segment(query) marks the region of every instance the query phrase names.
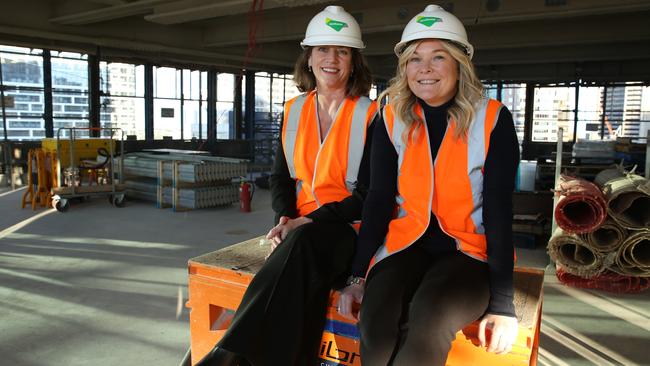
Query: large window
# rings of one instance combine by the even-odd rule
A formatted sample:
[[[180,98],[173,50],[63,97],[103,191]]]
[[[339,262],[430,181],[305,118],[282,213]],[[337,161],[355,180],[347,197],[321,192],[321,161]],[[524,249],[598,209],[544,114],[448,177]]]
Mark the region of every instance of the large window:
[[[183,130],[183,139],[201,139],[207,137],[207,72],[203,71],[185,69],[182,70],[183,92],[183,116],[182,120]]]
[[[2,70],[2,82],[0,86],[4,97],[0,114],[4,128],[3,137],[12,140],[31,140],[40,139],[45,136],[44,117],[43,119],[44,103],[43,65],[42,50],[4,46],[0,46],[0,66]]]
[[[608,85],[604,87],[601,93],[601,100],[603,105],[600,111],[604,111],[603,121],[605,138],[624,137],[634,138],[643,137],[647,137],[648,130],[650,127],[650,87],[640,83],[630,82],[613,85]]]
[[[172,138],[173,139],[181,139],[181,71],[174,68],[166,67],[153,67],[154,97],[154,107],[153,111],[154,117],[154,139]]]
[[[198,139],[207,137],[207,72],[203,71],[186,69],[179,69],[167,67],[153,67],[154,81],[154,139],[170,138],[175,139]]]
[[[603,122],[608,126],[605,131],[603,138],[608,139],[613,138],[614,132],[608,119],[603,120],[602,107],[602,98],[604,87],[600,86],[580,86],[579,89],[577,114],[578,118],[578,122],[576,128],[576,136],[577,140],[601,140],[601,127]]]
[[[503,84],[501,91],[501,101],[510,111],[512,115],[516,131],[520,144],[523,142],[524,138],[525,115],[526,101],[526,84],[518,83],[513,84]]]
[[[88,80],[88,68],[87,55],[75,53],[51,51],[52,79],[53,124],[55,137],[59,128],[67,128],[74,127],[89,128]],[[77,137],[88,136],[88,130],[83,130],[76,133]],[[68,133],[64,129],[60,135],[64,136]]]
[[[223,139],[236,138],[234,135],[235,120],[234,111],[234,102],[235,74],[221,73],[217,75],[217,90],[216,107],[217,135],[217,139]],[[245,83],[241,86],[245,88]]]
[[[270,163],[277,148],[277,141],[279,136],[285,101],[290,99],[299,94],[299,93],[290,75],[273,73],[257,72],[255,76],[255,138],[256,142],[255,149],[255,161],[263,163]]]
[[[101,101],[100,118],[102,127],[122,129],[125,135],[132,135],[139,139],[145,139],[144,96],[144,66],[133,64],[100,62],[100,79]]]
[[[533,120],[532,138],[533,142],[553,142],[557,140],[557,128],[562,127],[564,131],[564,141],[582,140],[597,140],[602,139],[613,140],[619,137],[636,138],[647,136],[647,131],[650,126],[650,87],[646,86],[639,82],[627,82],[611,84],[595,84],[577,83],[571,86],[553,85],[535,88],[535,100]],[[577,92],[577,108],[576,105],[576,90]]]
[[[277,80],[279,75],[263,72],[259,72],[255,74],[255,114],[254,112],[255,161],[259,163],[270,163],[274,154],[273,153],[277,147],[276,142],[279,134],[284,94],[284,79]]]
[[[500,86],[496,83],[490,83],[484,82],[484,92],[487,97],[491,99],[499,99],[498,96],[498,86]]]
[[[284,98],[285,102],[301,94],[293,80],[293,76],[291,74],[288,74],[284,75]]]
[[[558,84],[528,84],[498,80],[485,81],[485,93],[488,97],[500,99],[512,113],[517,135],[521,144],[525,136],[524,126],[530,126],[528,133],[533,143],[552,143],[556,141],[558,128],[564,128],[564,141],[627,138],[637,139],[646,137],[650,128],[650,87],[647,82],[635,81],[606,82],[588,82],[580,80]],[[55,135],[59,128],[90,126],[90,85],[88,55],[78,53],[7,46],[0,45],[0,76],[2,137],[13,140],[39,140],[52,128]],[[102,127],[121,128],[126,134],[145,140],[145,90],[153,90],[153,128],[155,140],[167,137],[175,139],[206,139],[208,129],[208,88],[208,72],[189,68],[175,67],[152,67],[153,85],[145,86],[145,65],[104,61],[100,63],[100,123]],[[250,136],[256,140],[255,155],[258,161],[270,161],[277,143],[285,102],[299,94],[290,75],[264,72],[254,73],[254,109],[241,136],[235,135],[235,91],[236,75],[228,73],[217,73],[215,89],[216,135],[217,139],[230,139]],[[52,88],[51,95],[45,95],[45,87],[51,82]],[[376,98],[377,86],[373,85],[370,94],[370,98]],[[241,86],[245,95],[246,81]]]
[[[575,106],[575,88],[564,86],[550,86],[546,87],[535,87],[534,92],[534,107],[532,125],[532,141],[537,142],[553,142],[557,141],[557,134],[558,128],[563,127],[563,141],[572,141],[574,136]]]

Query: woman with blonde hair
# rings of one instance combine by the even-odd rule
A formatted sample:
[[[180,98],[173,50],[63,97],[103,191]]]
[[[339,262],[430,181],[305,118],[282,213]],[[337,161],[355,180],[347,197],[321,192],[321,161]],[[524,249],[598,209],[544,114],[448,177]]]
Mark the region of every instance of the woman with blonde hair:
[[[462,24],[456,17],[437,6],[430,5],[408,23],[394,51],[399,58],[396,76],[380,98],[387,98],[387,103],[382,112],[383,121],[376,120],[370,162],[370,187],[364,204],[362,224],[352,268],[353,281],[343,291],[339,304],[339,313],[352,318],[351,302],[361,302],[359,325],[363,365],[444,365],[453,340],[458,330],[480,318],[479,339],[489,352],[509,353],[517,334],[517,320],[514,313],[513,296],[512,194],[519,157],[518,143],[511,114],[499,101],[486,99],[471,62],[473,50]],[[486,328],[492,328],[492,338],[486,341]]]

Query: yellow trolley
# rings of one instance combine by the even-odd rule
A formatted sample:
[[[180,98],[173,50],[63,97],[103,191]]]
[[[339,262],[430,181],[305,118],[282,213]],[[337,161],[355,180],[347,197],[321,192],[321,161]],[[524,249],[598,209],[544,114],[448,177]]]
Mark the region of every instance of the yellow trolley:
[[[58,128],[56,139],[47,139],[43,141],[43,149],[48,150],[56,149],[58,159],[57,172],[58,187],[52,189],[52,205],[60,212],[68,211],[71,198],[86,198],[94,196],[106,196],[111,204],[117,207],[124,206],[125,188],[122,183],[123,179],[122,167],[124,132],[118,128],[86,128],[72,127],[72,128]],[[100,138],[89,138],[81,137],[81,131],[99,131]],[[119,147],[120,151],[118,156],[120,160],[117,171],[115,169],[116,135],[120,142]],[[95,179],[95,186],[90,178],[87,185],[83,185],[82,174],[86,172]],[[97,178],[97,172],[100,168],[104,173],[100,182]],[[90,161],[91,157],[97,159],[98,155],[105,157],[104,161]],[[61,138],[67,131],[67,139]]]

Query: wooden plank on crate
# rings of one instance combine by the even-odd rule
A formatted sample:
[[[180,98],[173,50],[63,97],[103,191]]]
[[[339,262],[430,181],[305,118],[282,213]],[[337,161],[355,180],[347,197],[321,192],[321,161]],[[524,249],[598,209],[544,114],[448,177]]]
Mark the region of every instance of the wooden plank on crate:
[[[190,259],[190,264],[195,264],[207,268],[218,268],[250,275],[255,275],[263,265],[266,257],[270,250],[270,246],[263,235],[255,238],[212,252]],[[261,241],[264,245],[259,245]]]

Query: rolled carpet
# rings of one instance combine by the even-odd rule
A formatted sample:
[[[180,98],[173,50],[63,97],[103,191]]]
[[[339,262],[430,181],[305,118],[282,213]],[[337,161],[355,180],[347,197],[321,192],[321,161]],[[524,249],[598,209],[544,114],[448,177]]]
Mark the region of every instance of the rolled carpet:
[[[583,179],[561,174],[556,194],[560,195],[554,213],[557,225],[566,232],[571,233],[584,233],[593,231],[603,223],[606,217],[607,209],[605,198],[599,187],[592,183]]]
[[[581,235],[582,239],[594,250],[604,255],[612,252],[616,252],[628,235],[627,230],[621,226],[615,221],[609,217],[607,217],[603,224],[595,230]]]
[[[650,229],[650,181],[640,176],[630,172],[626,172],[620,168],[615,168],[602,171],[596,176],[595,181],[601,188],[607,201],[609,215],[622,226],[628,229],[636,230],[643,229]]]
[[[650,230],[643,230],[635,232],[626,240],[622,244],[618,251],[614,264],[610,267],[612,271],[625,275],[644,277],[650,277]]]
[[[582,288],[603,290],[614,293],[636,293],[644,291],[650,288],[650,278],[638,277],[623,275],[606,270],[602,273],[592,278],[586,279],[567,272],[561,267],[557,266],[556,271],[556,275],[560,282],[570,286]]]
[[[579,236],[575,234],[565,232],[559,227],[548,242],[548,251],[549,255],[554,262],[562,267],[567,272],[585,278],[591,278],[601,273],[604,269],[603,255],[595,251]]]

